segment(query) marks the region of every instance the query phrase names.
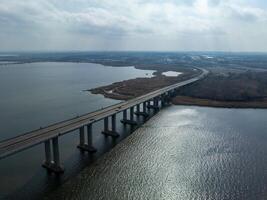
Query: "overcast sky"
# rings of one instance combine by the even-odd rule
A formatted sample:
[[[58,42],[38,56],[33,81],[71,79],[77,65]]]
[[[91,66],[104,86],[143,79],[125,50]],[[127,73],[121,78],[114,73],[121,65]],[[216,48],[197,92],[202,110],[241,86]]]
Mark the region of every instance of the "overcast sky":
[[[134,50],[173,51],[197,51],[202,50],[213,51],[267,51],[267,0],[23,0],[22,0],[0,0],[0,51],[43,50],[47,51],[74,50]]]

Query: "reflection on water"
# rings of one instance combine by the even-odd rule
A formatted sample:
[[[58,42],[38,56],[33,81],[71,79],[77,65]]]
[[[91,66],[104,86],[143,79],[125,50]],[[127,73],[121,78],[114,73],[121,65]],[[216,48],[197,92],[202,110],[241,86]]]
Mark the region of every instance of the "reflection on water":
[[[6,139],[17,135],[43,126],[70,118],[120,102],[115,100],[107,99],[100,95],[93,95],[83,90],[109,84],[114,82],[132,78],[152,76],[153,71],[145,70],[139,70],[132,67],[109,67],[96,64],[84,63],[27,63],[15,65],[1,65],[0,68],[0,140]],[[42,144],[7,158],[0,160],[0,199],[7,195],[13,194],[15,200],[18,196],[24,199],[36,199],[34,195],[44,192],[60,184],[86,166],[93,158],[81,155],[76,146],[78,142],[78,132],[76,131],[60,138],[60,152],[61,160],[66,170],[63,176],[57,179],[52,175],[48,175],[45,170],[41,167],[44,157],[44,148]],[[100,122],[94,125],[94,143],[99,149],[96,157],[107,150],[113,143],[108,140],[103,140],[103,135],[99,134],[102,130],[103,125]]]
[[[222,109],[176,106],[171,106],[158,114],[142,127],[93,164],[85,169],[76,177],[64,185],[52,194],[48,195],[46,199],[142,199],[171,199],[222,200],[267,199],[267,193],[267,131],[267,110],[239,109]]]

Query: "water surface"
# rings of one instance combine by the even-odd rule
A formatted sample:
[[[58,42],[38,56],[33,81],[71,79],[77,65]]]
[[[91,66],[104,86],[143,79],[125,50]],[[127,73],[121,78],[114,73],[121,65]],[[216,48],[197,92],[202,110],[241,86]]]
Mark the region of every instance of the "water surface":
[[[182,74],[181,72],[171,71],[166,71],[168,72],[163,72],[162,74],[168,77],[176,77]]]
[[[24,132],[30,131],[54,123],[102,108],[120,102],[115,100],[107,99],[100,95],[94,95],[84,90],[113,83],[114,82],[139,77],[151,77],[153,71],[135,69],[134,67],[110,67],[97,64],[83,63],[32,63],[4,65],[0,65],[0,119],[1,123],[0,128],[0,140],[16,136]],[[46,192],[48,188],[55,188],[89,163],[92,158],[85,155],[81,155],[77,149],[78,139],[77,130],[72,133],[60,138],[60,147],[61,161],[66,170],[64,175],[56,178],[52,175],[47,173],[41,166],[44,159],[44,146],[40,145],[4,159],[0,161],[0,199],[7,195],[9,200],[11,194],[15,200],[19,196],[23,199],[36,199],[38,195]],[[101,132],[102,124],[98,123],[94,125],[94,142],[96,146],[100,148],[96,157],[100,155],[112,144],[111,141],[103,140],[103,135],[99,134]]]
[[[142,199],[204,200],[262,200],[267,198],[267,110],[241,109],[224,109],[178,106],[172,106],[159,113],[147,123],[102,157],[98,161],[81,172],[78,176],[67,183],[52,194],[48,195],[45,199]]]

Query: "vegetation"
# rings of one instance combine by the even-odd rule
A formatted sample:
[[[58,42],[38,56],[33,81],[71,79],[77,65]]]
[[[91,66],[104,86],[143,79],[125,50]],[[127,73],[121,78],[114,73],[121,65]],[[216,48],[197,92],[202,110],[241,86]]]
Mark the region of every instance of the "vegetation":
[[[218,101],[252,101],[264,99],[267,97],[267,72],[255,72],[250,71],[243,73],[230,73],[226,75],[215,74],[211,74],[205,79],[179,89],[178,95],[182,96],[186,96],[204,99],[208,99]]]

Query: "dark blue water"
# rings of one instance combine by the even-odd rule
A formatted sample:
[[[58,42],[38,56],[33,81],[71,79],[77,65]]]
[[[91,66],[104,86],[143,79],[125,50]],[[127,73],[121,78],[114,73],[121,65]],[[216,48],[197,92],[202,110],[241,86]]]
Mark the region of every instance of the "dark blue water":
[[[51,194],[47,195],[45,199],[111,199],[122,200],[126,199],[181,200],[266,200],[267,198],[267,110],[243,109],[224,109],[177,106],[171,106],[158,113],[157,115],[110,151],[100,158],[97,162],[86,168],[76,177]]]
[[[133,67],[110,67],[94,64],[84,63],[34,63],[30,64],[6,65],[0,65],[0,140],[6,139],[28,131],[70,118],[120,102],[115,100],[107,99],[100,95],[93,95],[88,92],[83,91],[88,89],[109,84],[114,82],[137,77],[148,77],[152,76],[153,71],[138,70]],[[82,157],[76,147],[78,140],[78,135],[74,133],[60,138],[60,143],[61,159],[66,169],[64,176],[54,181],[54,176],[47,176],[46,171],[41,166],[44,156],[43,144],[0,161],[0,198],[8,194],[18,194],[23,198],[22,192],[27,199],[34,198],[33,194],[38,193],[53,185],[60,184],[73,174],[77,172],[89,162],[91,158],[86,158]],[[98,123],[95,126],[95,132],[100,133],[102,125]],[[95,134],[96,143],[102,138],[102,134]],[[100,145],[107,146],[111,143],[106,144],[102,141]]]
[[[44,156],[44,146],[40,145],[0,161],[0,199],[5,197],[9,199],[39,199],[45,195],[47,199],[148,199],[241,200],[245,199],[254,200],[262,200],[267,198],[267,111],[260,109],[224,109],[178,106],[171,106],[160,112],[146,124],[124,140],[120,142],[106,138],[100,133],[103,126],[102,122],[94,123],[94,144],[99,150],[96,155],[81,154],[76,147],[78,139],[77,131],[64,136],[60,138],[60,150],[61,160],[66,170],[64,175],[58,177],[52,174],[48,174],[41,166]],[[0,106],[0,138],[4,139],[37,128],[109,105],[119,102],[114,100],[106,99],[99,95],[92,95],[84,90],[122,80],[146,75],[147,71],[142,71],[131,68],[115,68],[92,64],[54,63],[35,63],[37,64],[8,65],[0,67],[0,87],[1,91]],[[118,124],[119,132],[124,133],[119,140],[128,135],[132,131]],[[111,147],[115,147],[111,151],[102,156],[104,152],[109,151]]]

